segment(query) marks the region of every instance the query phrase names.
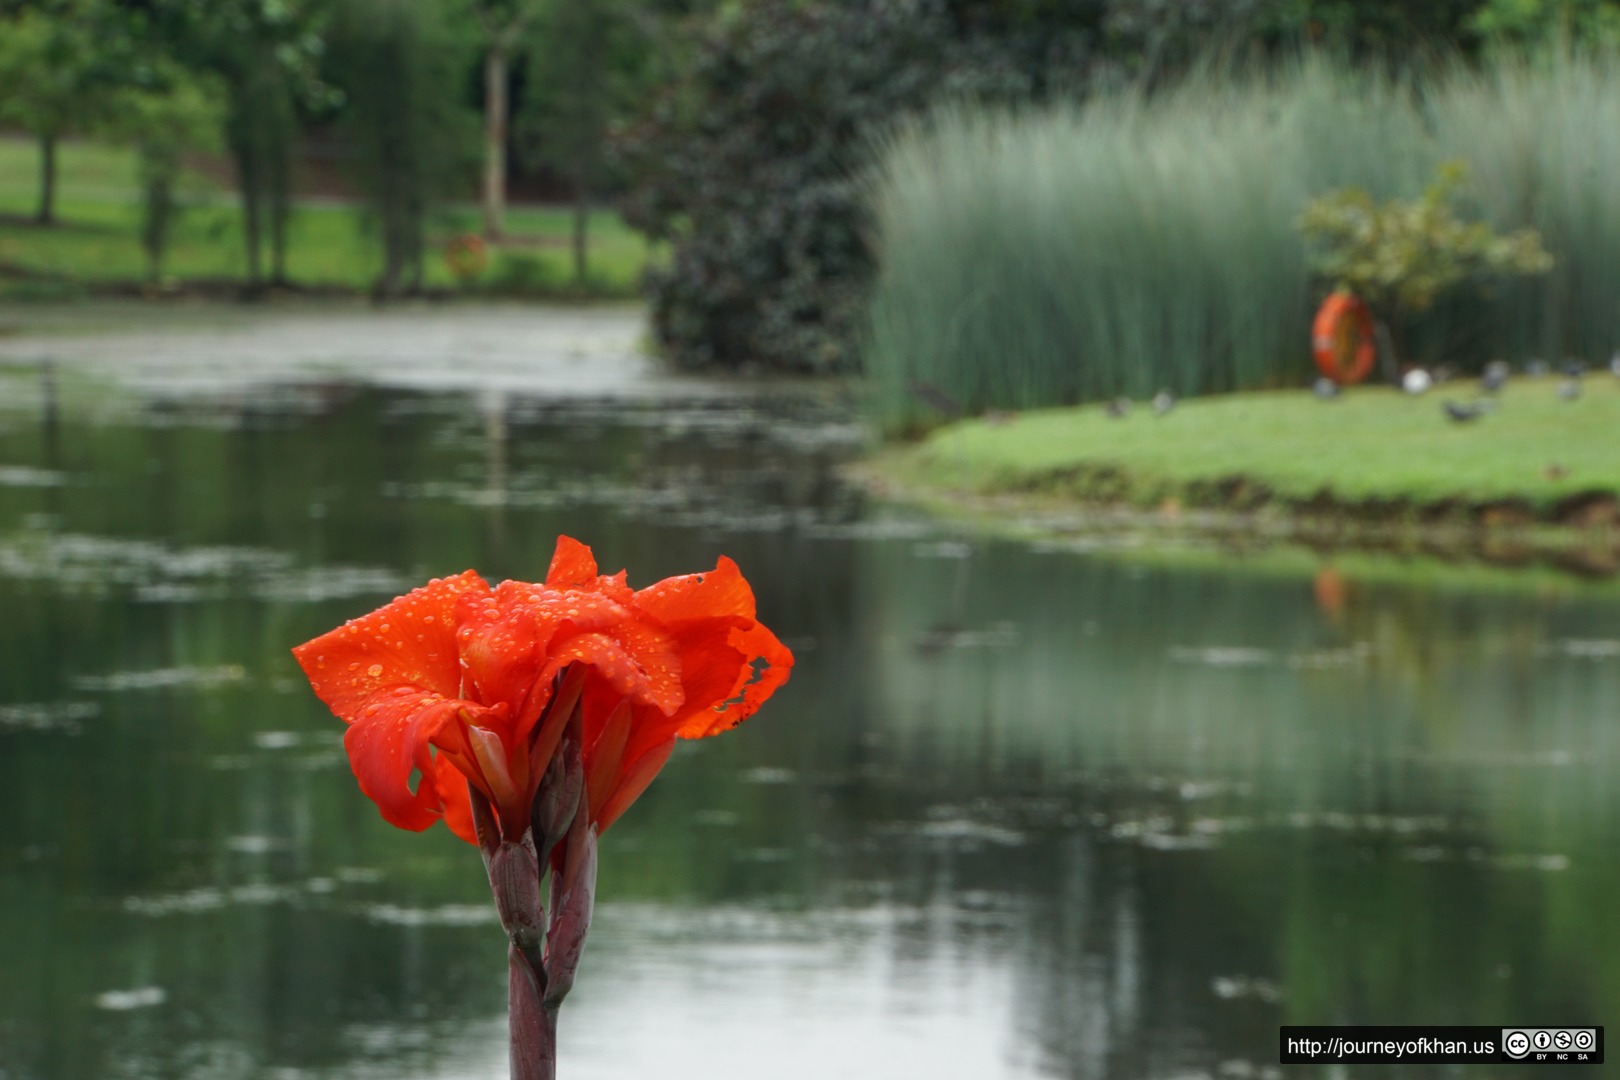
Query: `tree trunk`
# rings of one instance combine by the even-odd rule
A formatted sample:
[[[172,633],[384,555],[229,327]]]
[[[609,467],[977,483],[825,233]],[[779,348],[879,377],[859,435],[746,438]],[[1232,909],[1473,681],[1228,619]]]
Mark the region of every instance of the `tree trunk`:
[[[588,220],[590,208],[589,194],[583,180],[576,182],[573,237],[574,278],[576,284],[581,285],[585,284],[587,273],[588,243]]]
[[[42,225],[55,224],[54,200],[55,202],[57,136],[52,133],[40,136],[41,168],[39,202],[35,220]]]
[[[503,45],[491,45],[486,55],[485,66],[485,120],[484,233],[486,238],[497,241],[502,235],[504,224],[508,108],[507,89],[508,55]]]
[[[246,265],[246,290],[251,295],[256,295],[262,287],[263,281],[261,270],[261,245],[262,202],[259,192],[248,185],[254,178],[249,177],[246,170],[241,170],[243,175],[241,196],[244,227],[244,242]]]
[[[278,145],[273,149],[276,157],[270,164],[270,189],[268,193],[268,218],[270,249],[270,285],[284,287],[289,284],[286,269],[287,236],[291,210],[290,149],[284,145]]]

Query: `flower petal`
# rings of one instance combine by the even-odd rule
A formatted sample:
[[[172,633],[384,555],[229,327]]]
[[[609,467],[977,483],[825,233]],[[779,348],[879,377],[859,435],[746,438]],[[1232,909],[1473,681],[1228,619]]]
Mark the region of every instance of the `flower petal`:
[[[467,779],[457,767],[442,753],[434,757],[435,779],[436,787],[443,804],[443,820],[452,833],[467,842],[477,846],[478,842],[471,806]]]
[[[554,589],[573,587],[578,588],[593,587],[598,574],[597,564],[590,547],[568,536],[559,536],[545,584]]]
[[[673,625],[685,620],[732,616],[739,616],[749,621],[755,620],[755,600],[752,590],[733,560],[722,555],[713,571],[667,578],[635,593],[635,603],[638,608],[667,625]]]
[[[525,600],[525,594],[511,582],[504,582],[489,597],[472,594],[463,597],[456,608],[456,641],[472,694],[481,703],[492,706],[505,702],[515,728],[502,733],[514,744],[526,737],[527,729],[550,694],[550,680],[538,678],[546,662],[542,652],[555,627],[543,624]],[[534,693],[542,694],[542,700],[529,702]]]
[[[596,823],[598,811],[616,790],[619,782],[618,776],[626,745],[631,736],[633,717],[632,708],[627,701],[621,700],[600,723],[594,739],[587,732],[584,753],[586,788],[591,821]]]
[[[706,707],[690,702],[693,707],[678,733],[681,738],[691,739],[708,737],[728,730],[749,717],[788,679],[794,661],[791,653],[763,624],[755,623],[750,627],[731,630],[729,642],[745,659],[729,692]]]
[[[466,595],[489,594],[488,585],[471,570],[451,578],[437,579],[360,618],[355,619],[292,650],[316,692],[335,714],[352,724],[359,708],[379,692],[408,686],[452,699],[460,695],[460,671],[453,622],[457,601]]]
[[[650,626],[629,619],[605,632],[570,634],[566,625],[552,643],[549,660],[555,671],[576,660],[588,664],[621,696],[636,702],[651,704],[667,715],[674,712],[684,700],[680,660],[668,635]]]
[[[677,643],[686,698],[678,715],[682,722],[677,733],[683,738],[702,738],[725,731],[746,719],[789,677],[793,656],[769,630],[755,620],[755,597],[733,560],[722,556],[712,572],[669,578],[636,593],[636,607],[664,623]]]
[[[667,761],[674,747],[674,740],[670,739],[651,746],[619,768],[616,783],[593,817],[599,833],[606,830],[646,789]],[[590,795],[591,803],[596,803],[595,795]]]
[[[361,791],[376,803],[384,818],[396,826],[417,831],[425,830],[439,818],[443,802],[437,783],[438,772],[430,755],[429,739],[469,704],[425,691],[384,692],[362,706],[345,735],[344,744]],[[409,786],[413,771],[421,774],[414,793]]]

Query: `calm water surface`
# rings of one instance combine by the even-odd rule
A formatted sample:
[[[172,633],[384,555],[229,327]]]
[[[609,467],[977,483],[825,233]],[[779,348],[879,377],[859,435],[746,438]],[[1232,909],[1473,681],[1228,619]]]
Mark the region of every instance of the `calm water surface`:
[[[1620,591],[1601,582],[1485,575],[1461,579],[1347,569],[1328,581],[1215,558],[1191,566],[965,536],[867,501],[835,478],[860,437],[833,405],[788,392],[734,398],[674,382],[636,399],[514,383],[396,386],[340,370],[206,379],[121,379],[90,366],[10,364],[0,379],[0,1080],[107,1078],[491,1078],[504,1076],[504,948],[475,851],[440,830],[407,835],[384,824],[350,778],[337,721],[308,693],[287,648],[432,576],[473,566],[492,578],[542,576],[556,534],[577,535],[640,584],[733,555],[756,585],[762,614],[799,655],[792,683],[736,734],[683,747],[654,787],[604,839],[600,903],[580,983],[563,1013],[564,1078],[1273,1077],[1279,1023],[1606,1023],[1620,1000]]]

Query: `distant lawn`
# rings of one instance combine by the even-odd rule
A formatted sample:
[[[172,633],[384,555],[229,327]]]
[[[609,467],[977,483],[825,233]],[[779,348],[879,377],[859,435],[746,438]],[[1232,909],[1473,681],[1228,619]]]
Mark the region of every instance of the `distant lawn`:
[[[1140,402],[1123,418],[1111,417],[1099,406],[1029,412],[992,422],[971,419],[939,430],[920,443],[890,451],[878,464],[882,474],[939,491],[1041,492],[1085,498],[1092,496],[1147,505],[1240,480],[1283,501],[1305,501],[1325,494],[1345,504],[1381,500],[1428,504],[1523,500],[1540,513],[1575,494],[1620,492],[1620,380],[1605,372],[1586,376],[1578,401],[1560,400],[1557,376],[1516,380],[1501,396],[1497,410],[1465,424],[1442,415],[1442,400],[1470,401],[1477,395],[1473,381],[1443,385],[1424,395],[1411,397],[1389,389],[1359,389],[1327,402],[1301,390],[1226,395],[1182,402],[1162,417]]]
[[[58,152],[57,226],[43,229],[26,222],[37,209],[38,157],[34,143],[21,138],[0,138],[0,292],[142,282],[147,270],[138,237],[140,219],[134,155],[127,150],[82,142],[66,142]],[[287,273],[297,285],[363,290],[371,285],[380,263],[377,245],[357,207],[327,202],[305,202],[297,207],[289,227]],[[244,277],[245,258],[240,213],[235,195],[204,174],[188,170],[180,189],[187,207],[177,221],[164,275],[176,281],[241,281]],[[510,208],[507,229],[514,239],[495,251],[477,287],[523,292],[569,291],[572,278],[572,214],[567,208]],[[655,252],[612,211],[601,210],[591,216],[588,294],[627,295],[634,293],[642,271]],[[457,284],[436,252],[447,237],[480,228],[479,210],[471,205],[454,208],[432,221],[426,274],[429,287],[454,288]]]

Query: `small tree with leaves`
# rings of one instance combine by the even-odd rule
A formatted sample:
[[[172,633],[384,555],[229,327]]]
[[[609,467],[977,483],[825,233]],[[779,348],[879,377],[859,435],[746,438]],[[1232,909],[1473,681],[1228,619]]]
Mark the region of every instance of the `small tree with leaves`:
[[[116,96],[110,106],[113,116],[109,126],[112,134],[130,143],[136,149],[142,201],[141,242],[147,258],[148,281],[155,285],[162,280],[163,261],[180,208],[177,191],[186,152],[217,149],[223,90],[212,76],[192,72],[160,57],[146,67],[140,84],[130,86]]]
[[[1379,205],[1364,189],[1343,189],[1312,200],[1298,223],[1312,249],[1312,266],[1339,289],[1349,291],[1368,303],[1379,326],[1386,376],[1396,377],[1396,336],[1406,315],[1428,309],[1439,295],[1465,282],[1497,276],[1539,274],[1550,270],[1554,263],[1535,228],[1525,228],[1503,236],[1483,222],[1464,223],[1455,216],[1450,200],[1467,176],[1463,162],[1447,162],[1419,199],[1392,200]]]
[[[39,195],[35,219],[41,225],[56,224],[57,150],[63,137],[96,131],[108,120],[108,100],[128,83],[137,58],[118,11],[100,0],[51,0],[32,4],[0,5],[0,125],[15,125],[37,139],[40,157]]]

